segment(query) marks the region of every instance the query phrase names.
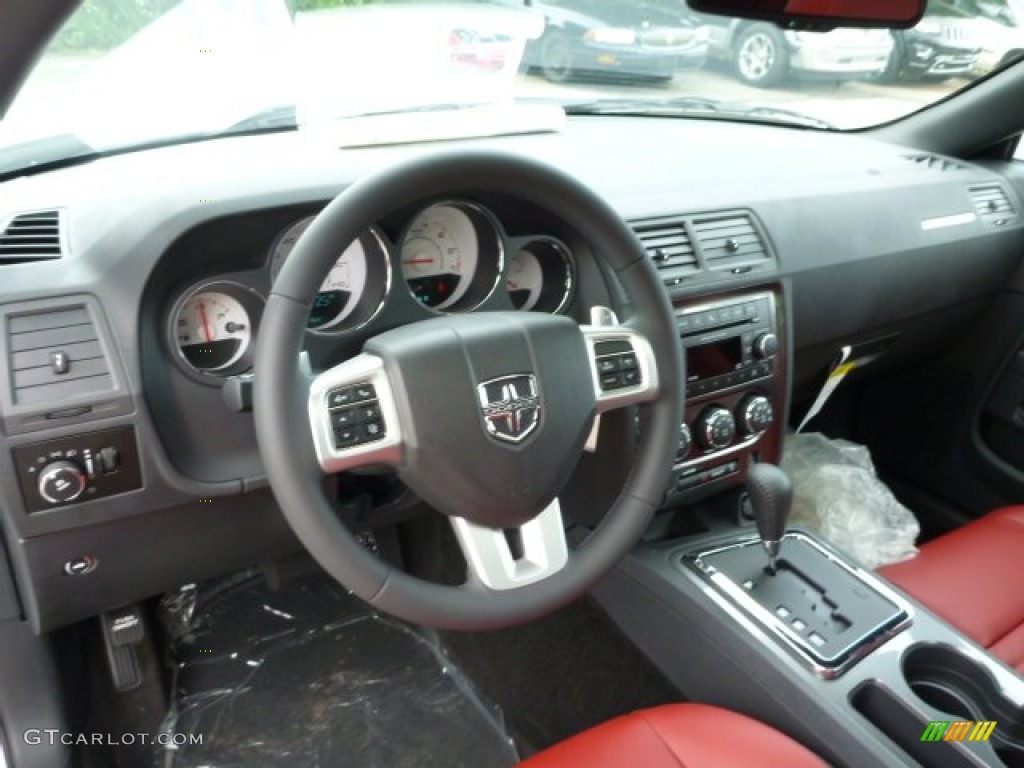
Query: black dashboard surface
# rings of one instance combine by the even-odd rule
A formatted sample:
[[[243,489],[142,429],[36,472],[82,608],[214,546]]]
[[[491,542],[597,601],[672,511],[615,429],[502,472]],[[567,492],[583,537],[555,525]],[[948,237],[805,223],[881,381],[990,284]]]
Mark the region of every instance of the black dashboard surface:
[[[62,210],[66,252],[61,260],[0,266],[5,351],[12,316],[84,305],[95,323],[116,390],[109,408],[63,418],[42,418],[67,406],[59,400],[21,408],[7,383],[0,470],[14,476],[13,448],[128,424],[137,434],[142,485],[138,490],[29,515],[18,488],[8,483],[0,491],[12,553],[28,612],[38,627],[58,625],[196,577],[293,547],[264,482],[250,414],[227,409],[218,387],[183,372],[168,348],[166,326],[174,302],[202,280],[234,280],[265,294],[270,282],[267,261],[273,242],[288,225],[316,211],[346,186],[376,170],[417,154],[458,150],[443,143],[341,150],[294,132],[183,145],[106,158],[89,164],[11,181],[0,186],[0,221],[25,211]],[[472,145],[545,160],[593,188],[636,228],[648,220],[735,212],[754,217],[770,258],[748,269],[699,268],[666,288],[677,304],[765,285],[781,287],[791,342],[791,386],[796,394],[813,387],[839,345],[899,332],[899,342],[887,356],[892,366],[927,355],[976,316],[1017,267],[1022,249],[1020,202],[1012,181],[995,168],[935,157],[856,135],[716,122],[651,118],[577,117],[559,133],[475,140]],[[601,267],[600,246],[524,201],[479,198],[469,178],[461,199],[486,206],[498,221],[507,246],[542,233],[569,245],[575,268],[572,298],[563,311],[583,322],[593,304],[617,305],[617,289]],[[335,334],[310,334],[309,355],[320,366],[352,354],[375,332],[426,316],[393,275],[389,304],[362,327]],[[160,537],[161,557],[154,561],[143,548],[86,585],[68,590],[61,563],[92,546],[113,552],[140,537]],[[414,211],[398,211],[379,225],[393,252]],[[1012,210],[995,216],[978,206],[978,194],[999,186]],[[496,289],[479,308],[508,308],[506,295]],[[213,543],[238,538],[229,557]]]

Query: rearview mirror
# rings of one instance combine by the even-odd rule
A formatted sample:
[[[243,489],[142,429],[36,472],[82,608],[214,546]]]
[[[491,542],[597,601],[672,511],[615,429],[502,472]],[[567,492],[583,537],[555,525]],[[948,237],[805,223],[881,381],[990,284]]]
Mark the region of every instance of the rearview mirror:
[[[858,27],[909,28],[916,24],[924,14],[926,0],[686,0],[689,6],[696,11],[710,14],[742,17],[773,21],[788,29],[803,29],[826,30],[841,26]]]

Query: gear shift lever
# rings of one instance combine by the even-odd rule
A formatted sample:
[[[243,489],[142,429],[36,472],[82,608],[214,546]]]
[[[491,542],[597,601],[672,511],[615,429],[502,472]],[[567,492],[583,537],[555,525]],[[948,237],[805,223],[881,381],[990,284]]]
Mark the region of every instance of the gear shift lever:
[[[776,571],[776,564],[792,503],[793,489],[791,480],[779,467],[769,464],[758,463],[752,465],[748,473],[746,484],[758,531],[764,548],[769,558],[769,571],[773,576]]]

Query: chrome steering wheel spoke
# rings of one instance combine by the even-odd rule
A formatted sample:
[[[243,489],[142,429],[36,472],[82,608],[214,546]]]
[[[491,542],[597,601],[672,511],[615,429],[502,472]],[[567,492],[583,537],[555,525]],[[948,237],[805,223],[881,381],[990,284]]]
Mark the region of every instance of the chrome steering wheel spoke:
[[[568,548],[559,503],[556,498],[536,517],[519,527],[508,531],[481,526],[460,517],[451,517],[451,523],[467,563],[470,584],[479,584],[490,590],[510,590],[541,581],[563,569],[568,561]]]
[[[403,439],[392,388],[381,360],[378,356],[362,353],[316,376],[309,387],[308,412],[318,462],[325,473],[333,473],[369,465],[397,466],[403,458]]]

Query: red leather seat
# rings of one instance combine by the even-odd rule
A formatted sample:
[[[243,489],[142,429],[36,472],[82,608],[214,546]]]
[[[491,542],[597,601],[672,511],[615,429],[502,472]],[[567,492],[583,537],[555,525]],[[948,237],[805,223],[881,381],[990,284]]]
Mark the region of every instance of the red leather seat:
[[[775,765],[791,768],[821,768],[826,764],[805,748],[779,731],[746,716],[716,707],[693,703],[679,703],[643,710],[619,717],[575,736],[520,763],[520,768],[620,768],[630,766],[641,768],[722,768]]]
[[[1000,509],[922,546],[920,553],[914,559],[879,569],[881,574],[952,625],[1018,670],[1024,672],[1024,575],[1024,505]]]

